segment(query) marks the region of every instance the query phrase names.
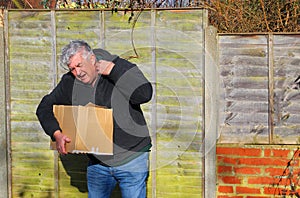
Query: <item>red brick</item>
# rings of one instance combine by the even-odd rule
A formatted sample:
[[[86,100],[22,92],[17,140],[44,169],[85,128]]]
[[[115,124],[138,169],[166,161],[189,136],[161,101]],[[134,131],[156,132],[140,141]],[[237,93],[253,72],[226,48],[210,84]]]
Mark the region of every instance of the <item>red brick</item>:
[[[289,150],[277,150],[273,149],[273,157],[283,157],[287,158],[289,154],[291,151]]]
[[[278,159],[262,158],[240,158],[239,161],[240,164],[247,165],[265,166],[267,165],[276,166],[283,166],[287,164],[287,160],[283,159]]]
[[[261,149],[253,148],[248,148],[230,147],[217,147],[217,155],[229,155],[236,156],[234,155],[241,156],[261,156],[262,151]]]
[[[219,186],[218,188],[218,192],[223,193],[233,193],[233,187],[231,186]]]
[[[273,181],[274,184],[285,185],[289,185],[290,184],[290,180],[286,178],[274,178],[274,183]]]
[[[287,166],[289,159],[274,159],[272,165],[283,166]]]
[[[274,184],[275,180],[274,182],[274,178],[270,177],[249,177],[248,180],[248,184],[271,184],[269,185]]]
[[[261,172],[260,168],[248,167],[237,167],[239,168],[234,168],[234,172],[238,174],[260,174]]]
[[[264,156],[267,157],[271,157],[271,149],[265,149],[264,152]]]
[[[290,150],[282,149],[266,149],[264,152],[264,156],[267,157],[286,157],[284,158],[288,157],[289,153],[291,152]]]
[[[232,173],[233,167],[231,166],[220,166],[216,167],[218,168],[218,173]]]
[[[269,186],[270,187],[264,187],[264,192],[265,196],[266,194],[273,195],[278,195],[279,189],[278,188]]]
[[[282,168],[267,168],[265,169],[265,173],[269,173],[270,176],[278,176],[282,175],[285,168],[284,167]]]
[[[260,193],[260,189],[255,188],[243,187],[237,186],[236,189],[236,193],[239,194],[258,194]]]
[[[261,153],[262,155],[262,151],[261,149],[251,148],[242,148],[244,149],[239,149],[239,155],[242,156],[258,156],[256,157],[262,156]]]
[[[217,196],[217,198],[243,198],[243,196],[229,196],[225,195],[227,196],[222,195],[218,195],[220,196]]]
[[[264,194],[277,195],[294,195],[295,193],[296,192],[291,192],[291,190],[287,188],[288,189],[283,188],[269,187],[265,187],[264,190]],[[300,190],[298,190],[297,192],[299,195],[300,191]],[[282,194],[285,192],[287,194]]]
[[[237,177],[233,176],[222,176],[224,177],[219,177],[218,176],[219,180],[223,181],[223,183],[228,184],[241,184],[241,179]]]
[[[239,164],[239,157],[238,159],[230,157],[224,157],[219,156],[217,157],[218,161],[218,164],[226,165],[225,164],[231,165],[235,165]]]

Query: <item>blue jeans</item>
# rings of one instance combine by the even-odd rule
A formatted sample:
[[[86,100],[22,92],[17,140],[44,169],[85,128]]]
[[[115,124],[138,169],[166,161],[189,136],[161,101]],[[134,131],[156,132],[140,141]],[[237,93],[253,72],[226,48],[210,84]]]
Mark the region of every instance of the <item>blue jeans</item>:
[[[149,170],[149,165],[148,161],[150,153],[146,152],[126,164],[120,166],[110,167],[103,166],[98,164],[93,165],[89,165],[87,169],[88,195],[89,198],[110,198],[111,193],[118,182],[122,194],[122,198],[146,198],[146,181],[148,176]]]

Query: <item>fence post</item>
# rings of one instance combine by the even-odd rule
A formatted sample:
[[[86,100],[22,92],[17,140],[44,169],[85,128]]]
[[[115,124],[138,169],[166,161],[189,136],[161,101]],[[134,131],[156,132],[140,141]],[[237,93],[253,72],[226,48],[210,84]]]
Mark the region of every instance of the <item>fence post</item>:
[[[57,46],[56,33],[56,12],[55,10],[51,10],[51,26],[52,50],[51,63],[53,72],[54,70],[53,77],[53,83],[52,81],[53,88],[57,85],[58,75],[58,66],[56,62],[57,60],[56,54],[57,56],[57,49],[56,51]],[[54,152],[54,197],[57,198],[59,197],[59,154],[56,152]]]
[[[7,146],[7,129],[6,98],[6,80],[7,76],[6,75],[5,56],[6,52],[5,47],[4,14],[4,10],[0,10],[0,65],[0,168],[1,166],[0,173],[0,179],[1,177],[0,184],[0,197],[3,198],[9,197],[8,188],[8,167]]]
[[[217,32],[216,28],[210,26],[205,29],[204,46],[204,86],[205,86],[204,91],[204,143],[204,186],[203,190],[205,198],[211,198],[216,197],[216,146],[218,130],[218,126],[219,96],[220,90],[218,57],[218,51]]]
[[[157,162],[157,140],[156,136],[157,136],[156,132],[157,122],[157,103],[156,99],[157,95],[156,90],[157,81],[156,76],[157,75],[156,66],[157,61],[156,58],[156,28],[155,30],[156,24],[156,17],[157,13],[155,9],[154,8],[151,12],[151,48],[152,68],[151,81],[153,85],[153,97],[151,105],[151,117],[152,115],[151,124],[152,142],[153,146],[151,159],[151,163],[150,168],[151,166],[152,182],[151,180],[152,193],[151,191],[152,198],[156,198],[156,191],[157,181],[156,173],[157,166],[156,168]]]

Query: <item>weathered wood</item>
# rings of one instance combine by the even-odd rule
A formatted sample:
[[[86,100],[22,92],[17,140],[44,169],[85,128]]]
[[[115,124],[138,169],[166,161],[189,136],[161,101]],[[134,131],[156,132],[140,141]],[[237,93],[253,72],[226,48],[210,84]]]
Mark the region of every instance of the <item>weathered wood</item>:
[[[41,98],[44,95],[53,87],[53,71],[51,67],[52,48],[51,47],[51,27],[50,22],[51,16],[50,12],[19,12],[8,12],[8,40],[10,75],[10,103],[11,107],[10,116],[11,131],[12,167],[12,193],[13,197],[29,196],[36,197],[44,197],[49,196],[54,197],[54,185],[53,178],[54,174],[53,163],[53,151],[50,151],[48,145],[49,139],[45,134],[41,133],[41,128],[35,116],[35,109]]]
[[[201,56],[203,44],[201,39],[203,32],[195,27],[202,26],[202,21],[198,21],[200,13],[192,12],[184,12],[179,14],[183,17],[176,17],[176,12],[163,12],[157,11],[155,18],[155,59],[148,59],[147,54],[153,51],[153,48],[136,48],[143,61],[138,63],[138,65],[144,65],[145,63],[155,61],[155,69],[156,73],[152,73],[156,90],[155,100],[156,106],[156,115],[152,117],[156,119],[156,170],[156,178],[155,195],[152,191],[152,197],[187,196],[201,195],[202,191],[202,179],[192,174],[197,172],[202,171],[202,157],[201,153],[202,139],[202,119],[201,115],[202,109],[202,84],[201,80],[202,76],[202,67]],[[187,18],[190,22],[190,31],[182,31],[182,27],[189,24],[175,25],[169,25],[174,17],[178,23],[182,23],[182,18]],[[185,170],[190,170],[190,174],[183,174],[180,181],[170,181],[168,172],[172,171],[179,175]],[[133,34],[142,38],[142,29],[140,29]],[[196,192],[191,190],[189,194],[184,189],[195,188]],[[148,17],[147,13],[141,17],[143,22]],[[194,39],[195,34],[198,42],[192,43],[190,39]],[[151,39],[151,35],[146,34],[144,38]],[[109,43],[114,43],[118,40],[108,40]],[[147,72],[147,67],[143,66],[142,70]],[[148,27],[148,33],[152,29]],[[148,25],[144,22],[143,27]],[[140,41],[138,45],[143,45]],[[174,163],[174,167],[169,165]],[[130,52],[127,54],[134,54]]]
[[[151,38],[150,42],[151,52],[151,76],[151,81],[153,88],[153,98],[154,98],[151,103],[151,115],[150,126],[150,130],[152,141],[152,148],[150,165],[151,173],[149,180],[150,181],[151,181],[151,192],[149,196],[153,198],[154,198],[158,197],[156,196],[157,188],[156,190],[157,182],[157,176],[156,178],[157,172],[157,133],[156,129],[157,123],[157,107],[155,98],[157,97],[157,83],[156,72],[157,74],[156,66],[157,68],[156,62],[157,58],[156,49],[156,33],[155,29],[156,23],[156,17],[157,13],[154,9],[152,12],[151,10],[151,20],[150,24]]]
[[[268,91],[269,89],[268,99],[269,97],[268,104],[269,102],[268,111],[269,118],[268,123],[269,129],[268,133],[269,137],[269,144],[272,144],[274,140],[274,98],[274,51],[273,47],[274,37],[273,35],[269,35],[268,38],[268,55],[269,53],[268,60],[268,64],[269,72],[268,76],[269,86]]]
[[[299,109],[300,94],[299,90],[293,88],[293,84],[296,79],[300,74],[300,69],[299,65],[300,61],[300,49],[299,45],[300,41],[300,35],[274,35],[274,87],[275,91],[274,102],[274,139],[275,137],[274,143],[297,144],[300,142],[299,135],[299,112],[296,110]]]
[[[86,160],[77,158],[59,158],[56,152],[48,150],[49,138],[43,132],[36,119],[35,110],[41,98],[53,88],[66,70],[60,67],[58,59],[62,47],[71,40],[78,39],[85,39],[93,48],[101,47],[121,56],[127,58],[139,55],[137,59],[129,59],[137,64],[153,84],[155,93],[152,103],[142,105],[152,132],[155,152],[160,152],[155,156],[151,154],[153,161],[150,175],[155,182],[148,183],[148,197],[159,197],[180,195],[189,196],[202,195],[202,156],[201,152],[203,130],[202,129],[202,97],[203,85],[202,81],[203,55],[203,26],[208,18],[203,19],[203,10],[185,10],[181,12],[171,11],[143,11],[133,31],[132,23],[128,23],[130,13],[93,10],[89,11],[43,10],[45,11],[9,11],[8,29],[9,57],[10,67],[11,107],[12,145],[13,173],[13,196],[18,197],[22,195],[37,197],[49,196],[54,197],[87,197],[85,174]],[[168,175],[170,170],[178,173],[178,180],[169,180],[175,175]],[[117,188],[112,197],[119,197],[120,193]],[[176,161],[176,166],[167,166]],[[164,186],[155,181],[164,181]],[[26,181],[26,175],[32,177]],[[29,174],[30,169],[36,169]],[[174,186],[181,187],[174,190]]]
[[[0,168],[1,166],[0,173],[0,197],[6,198],[9,194],[8,189],[8,178],[9,176],[8,171],[7,142],[7,119],[6,108],[7,104],[6,97],[6,77],[5,73],[7,68],[6,67],[5,60],[7,60],[5,48],[4,36],[4,21],[2,20],[4,16],[4,14],[3,10],[0,10],[0,108],[0,160]]]
[[[267,39],[265,35],[231,35],[229,36],[219,37],[220,55],[221,82],[222,90],[220,101],[223,101],[223,106],[221,106],[220,112],[220,137],[219,142],[224,143],[234,142],[245,143],[249,143],[249,141],[253,143],[264,143],[265,139],[264,136],[268,136],[268,93],[269,95],[268,86],[269,86],[268,81],[269,74],[267,52]]]
[[[222,35],[218,37],[220,51],[214,51],[216,42],[212,37],[204,45],[204,37],[211,32],[203,32],[207,24],[207,15],[201,10],[159,10],[142,12],[134,30],[128,20],[130,16],[122,11],[115,13],[97,10],[89,11],[20,11],[12,10],[7,12],[7,24],[4,28],[4,39],[7,46],[4,53],[6,58],[3,64],[3,78],[0,98],[5,108],[0,111],[7,120],[2,119],[0,140],[12,139],[7,146],[11,149],[12,167],[12,197],[30,196],[37,197],[72,197],[76,193],[76,197],[86,197],[85,169],[81,167],[68,167],[63,164],[84,164],[84,159],[79,163],[74,159],[59,160],[59,156],[48,149],[49,137],[44,134],[35,117],[35,109],[42,96],[49,92],[60,79],[61,75],[67,71],[58,65],[58,56],[63,46],[73,39],[86,39],[93,47],[102,47],[125,58],[139,56],[130,60],[137,63],[154,86],[155,92],[152,103],[144,105],[145,115],[153,133],[155,155],[151,155],[153,161],[151,174],[152,182],[147,185],[153,189],[148,191],[149,197],[194,197],[205,193],[205,197],[214,197],[214,151],[217,132],[221,134],[218,142],[259,144],[263,143],[296,144],[300,143],[299,130],[300,91],[292,88],[294,81],[300,73],[300,36],[296,34],[273,35],[271,46],[268,34],[254,35]],[[0,163],[10,167],[10,159],[3,158]],[[218,124],[217,109],[220,113],[219,131]],[[1,149],[1,156],[5,154],[5,149]],[[114,198],[120,194],[117,188]],[[213,64],[220,65],[217,71]],[[217,59],[221,60],[216,63],[210,62]],[[205,170],[202,162],[205,157]],[[207,180],[203,184],[203,175]],[[206,135],[203,140],[204,128]],[[274,124],[274,129],[268,127]],[[6,188],[5,183],[0,188]],[[219,83],[222,88],[218,91]],[[210,186],[204,190],[203,186]],[[269,68],[272,62],[273,68]],[[271,134],[267,130],[273,130]]]
[[[220,111],[223,122],[221,132],[220,142],[259,143],[264,143],[271,142],[276,143],[299,144],[299,116],[298,116],[300,93],[298,89],[293,89],[295,79],[299,76],[300,72],[299,67],[300,60],[299,35],[295,34],[287,35],[278,34],[272,35],[267,34],[254,36],[250,35],[228,35],[220,36],[220,62],[222,82],[224,92],[221,95],[221,100],[225,101],[224,106]]]
[[[51,63],[50,65],[52,69],[53,73],[52,84],[52,88],[51,86],[52,90],[58,83],[59,78],[58,71],[57,57],[57,53],[58,53],[56,48],[57,44],[56,39],[56,26],[55,11],[52,10],[51,13],[50,30],[51,28],[51,49],[52,47],[51,53],[52,51],[51,58]],[[59,198],[59,162],[58,157],[59,159],[59,154],[58,152],[54,152],[54,177],[53,175],[54,181],[54,188],[53,193],[55,198]]]

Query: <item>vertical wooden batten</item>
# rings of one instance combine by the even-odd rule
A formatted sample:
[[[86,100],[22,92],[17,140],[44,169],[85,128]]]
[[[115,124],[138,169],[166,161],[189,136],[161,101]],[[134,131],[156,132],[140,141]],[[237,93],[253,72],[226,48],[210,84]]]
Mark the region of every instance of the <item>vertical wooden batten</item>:
[[[105,49],[105,18],[104,14],[106,14],[102,11],[99,11],[99,18],[100,34],[100,39],[99,37],[100,43],[100,48]]]
[[[51,62],[53,73],[53,88],[56,86],[59,78],[58,73],[57,56],[57,52],[56,47],[57,49],[56,40],[56,12],[55,10],[51,10],[51,28],[52,46],[52,51]],[[59,155],[55,150],[54,153],[54,194],[55,198],[58,198],[59,196]]]
[[[269,135],[269,144],[275,143],[274,142],[274,136],[273,138],[274,130],[274,48],[273,50],[274,35],[272,34],[268,34],[268,77],[269,85],[268,89],[269,99],[269,104],[268,108],[269,114],[268,119],[269,131],[268,129]]]
[[[157,122],[157,115],[156,94],[156,80],[157,82],[156,75],[156,38],[155,23],[157,11],[153,10],[151,12],[151,36],[152,34],[151,41],[151,48],[152,68],[152,79],[151,79],[153,87],[153,97],[151,105],[151,128],[153,149],[152,150],[151,164],[150,166],[152,170],[151,169],[152,182],[151,180],[152,186],[152,198],[156,198],[156,176],[157,152],[156,154],[157,148],[156,130]]]
[[[7,113],[7,92],[6,94],[7,86],[7,60],[6,56],[7,56],[6,40],[7,30],[5,24],[6,24],[5,20],[7,20],[7,11],[0,10],[0,16],[2,16],[0,19],[0,71],[1,69],[0,76],[0,107],[1,105],[0,114],[0,141],[0,158],[1,156],[0,165],[1,169],[0,170],[0,193],[1,191],[0,197],[7,198],[9,194],[9,171],[8,164],[9,164],[7,152],[8,153],[7,139],[8,140],[7,128],[8,124]]]

